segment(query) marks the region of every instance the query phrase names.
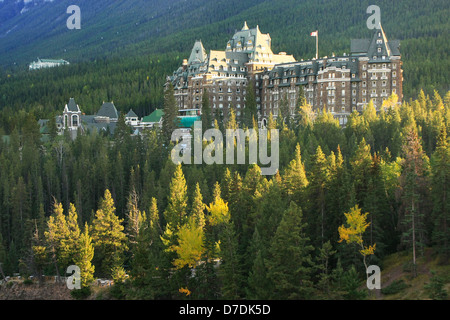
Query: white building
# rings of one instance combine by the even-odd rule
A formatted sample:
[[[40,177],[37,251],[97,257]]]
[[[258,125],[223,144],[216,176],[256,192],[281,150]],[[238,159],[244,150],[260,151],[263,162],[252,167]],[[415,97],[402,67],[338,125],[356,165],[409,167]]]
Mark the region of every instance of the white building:
[[[34,62],[32,62],[29,66],[29,70],[36,70],[44,68],[55,67],[63,65],[69,65],[69,62],[61,59],[57,60],[49,59],[39,59],[38,57],[38,60]]]

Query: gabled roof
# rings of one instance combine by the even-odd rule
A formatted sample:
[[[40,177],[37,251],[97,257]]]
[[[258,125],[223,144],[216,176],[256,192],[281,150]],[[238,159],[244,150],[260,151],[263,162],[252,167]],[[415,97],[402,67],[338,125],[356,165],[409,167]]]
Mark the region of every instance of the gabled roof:
[[[138,117],[135,112],[131,109],[129,111],[125,116],[125,118],[138,118]]]
[[[374,57],[380,58],[384,56],[384,57],[388,58],[392,56],[399,56],[400,54],[399,48],[400,44],[399,40],[394,40],[388,41],[384,31],[380,23],[378,27],[374,29],[374,34],[372,39],[355,39],[351,40],[351,55],[367,55],[371,60]]]
[[[190,65],[196,63],[204,63],[207,57],[206,51],[205,50],[202,44],[201,40],[197,40],[194,45],[189,58],[188,63]]]
[[[112,102],[104,102],[97,114],[97,117],[106,117],[112,119],[117,119],[119,118],[117,109],[116,108]]]
[[[68,111],[73,112],[79,112],[80,110],[74,99],[75,98],[70,98],[68,103],[67,105]]]
[[[164,111],[161,109],[156,109],[156,110],[151,113],[151,114],[144,117],[141,122],[150,123],[156,123],[160,122],[161,119],[164,114]]]

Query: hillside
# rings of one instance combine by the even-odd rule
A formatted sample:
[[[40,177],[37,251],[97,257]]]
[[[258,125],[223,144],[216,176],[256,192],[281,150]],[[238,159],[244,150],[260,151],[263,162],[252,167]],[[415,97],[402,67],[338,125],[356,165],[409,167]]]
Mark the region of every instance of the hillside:
[[[390,255],[385,258],[382,263],[381,284],[382,289],[373,291],[367,298],[373,300],[427,300],[431,299],[431,291],[426,287],[431,283],[434,276],[443,280],[443,289],[450,295],[450,266],[444,265],[440,261],[440,257],[434,254],[432,248],[428,248],[419,260],[418,275],[413,277],[408,267],[411,256],[406,252],[401,252]],[[12,279],[10,285],[4,284],[0,284],[0,300],[70,300],[74,299],[71,295],[65,284],[55,284],[53,278],[40,285],[37,281],[24,283],[23,280]],[[106,300],[113,299],[111,296],[111,287],[102,287],[97,285],[92,287],[92,294],[86,299],[93,300]],[[359,289],[363,291],[367,290],[363,284]]]
[[[320,36],[320,56],[349,52],[350,39],[368,37],[370,33],[366,27],[366,9],[371,3],[367,1],[351,0],[343,2],[326,0],[316,1],[306,0],[302,1],[286,0],[273,1],[259,0],[221,0],[217,1],[197,0],[144,0],[110,1],[28,0],[26,6],[23,1],[3,0],[0,6],[0,65],[9,70],[15,66],[24,69],[37,58],[62,58],[74,63],[102,58],[138,57],[153,54],[179,53],[180,60],[187,55],[196,39],[201,39],[207,49],[222,49],[229,37],[247,21],[250,26],[259,25],[261,31],[270,33],[274,52],[285,51],[293,54],[298,59],[309,59],[315,55],[315,44],[309,33],[318,28]],[[448,74],[449,66],[448,54],[450,47],[448,36],[450,10],[446,0],[429,0],[426,5],[417,0],[395,2],[384,0],[377,3],[380,7],[383,26],[389,39],[400,39],[405,71],[405,98],[417,96],[420,87],[431,93],[434,88],[444,92],[449,88]],[[67,15],[66,8],[72,4],[80,5],[82,24],[81,30],[69,30],[66,26]]]

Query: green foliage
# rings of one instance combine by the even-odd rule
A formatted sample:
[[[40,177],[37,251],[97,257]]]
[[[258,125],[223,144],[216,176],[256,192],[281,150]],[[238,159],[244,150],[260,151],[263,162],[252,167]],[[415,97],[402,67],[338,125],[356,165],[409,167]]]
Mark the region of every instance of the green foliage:
[[[405,280],[399,279],[401,280],[396,280],[394,281],[386,287],[381,289],[381,293],[385,295],[392,295],[400,292],[408,287],[408,285],[403,281]]]
[[[30,275],[61,273],[67,263],[80,265],[84,287],[88,287],[93,275],[119,279],[116,297],[130,299],[169,299],[173,298],[226,299],[288,299],[292,298],[357,299],[366,297],[359,290],[365,277],[358,251],[339,243],[339,227],[347,222],[345,215],[358,205],[368,225],[360,236],[366,250],[377,244],[370,261],[375,262],[402,247],[412,248],[412,203],[421,215],[415,215],[416,240],[436,248],[442,258],[446,251],[446,190],[448,138],[447,139],[450,94],[441,99],[436,95],[431,99],[424,93],[417,99],[379,113],[353,114],[349,127],[339,129],[328,113],[301,119],[294,130],[283,125],[280,135],[280,171],[272,177],[261,176],[258,165],[206,165],[176,166],[169,157],[171,146],[166,145],[159,129],[148,130],[143,136],[121,135],[123,143],[115,143],[117,138],[92,133],[80,135],[75,141],[60,135],[50,142],[39,139],[32,121],[25,116],[23,128],[15,128],[6,142],[0,141],[0,261],[3,272],[7,275],[24,270]],[[268,126],[277,127],[272,118]]]
[[[430,279],[430,281],[425,287],[429,294],[429,297],[434,300],[446,300],[448,296],[448,294],[444,287],[445,285],[445,281],[443,277],[439,276],[433,271],[432,272],[432,276]]]

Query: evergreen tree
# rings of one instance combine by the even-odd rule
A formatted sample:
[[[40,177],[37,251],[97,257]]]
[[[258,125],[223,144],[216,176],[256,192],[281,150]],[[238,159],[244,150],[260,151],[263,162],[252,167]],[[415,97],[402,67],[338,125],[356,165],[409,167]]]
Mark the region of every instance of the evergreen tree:
[[[431,168],[432,174],[431,182],[433,203],[433,217],[434,225],[432,237],[438,248],[438,250],[443,256],[444,263],[450,258],[450,202],[448,198],[448,189],[450,182],[450,145],[448,141],[446,127],[442,125],[435,152],[432,157],[432,164]]]
[[[282,177],[283,185],[285,191],[291,200],[296,202],[299,205],[301,205],[304,199],[304,195],[305,189],[308,185],[308,179],[306,178],[306,174],[304,165],[302,161],[300,149],[300,144],[297,144],[295,151],[295,155],[294,159],[292,159]]]
[[[64,260],[68,265],[73,262],[73,258],[75,255],[80,236],[80,230],[78,222],[78,217],[75,206],[71,202],[69,208],[69,213],[66,219],[67,229],[67,236],[63,239],[61,244],[62,246],[62,255]]]
[[[228,221],[224,226],[220,234],[221,243],[220,244],[220,249],[221,261],[220,268],[218,272],[219,278],[221,281],[221,291],[223,299],[234,300],[242,298],[244,295],[243,285],[244,277],[241,262],[241,257],[238,250],[238,241],[233,221]]]
[[[180,163],[175,169],[170,185],[170,192],[168,198],[168,204],[166,209],[164,213],[165,220],[172,230],[175,230],[186,222],[187,218],[187,190],[186,181]]]
[[[327,160],[320,146],[317,149],[315,154],[312,159],[311,171],[308,188],[308,197],[310,200],[308,213],[309,223],[313,237],[312,241],[316,246],[321,245],[325,242],[325,236],[326,202],[325,204],[330,176],[329,168]]]
[[[77,244],[77,250],[74,256],[74,262],[80,269],[81,287],[87,287],[91,284],[94,279],[94,275],[95,267],[92,262],[94,255],[94,246],[92,243],[92,239],[89,233],[89,228],[86,222],[84,229],[79,238]]]
[[[172,134],[176,128],[177,130],[179,120],[178,115],[178,109],[175,98],[174,93],[174,89],[172,83],[169,83],[165,90],[164,96],[163,111],[164,113],[162,117],[162,135],[166,146],[170,144]]]
[[[404,214],[400,222],[403,228],[402,239],[403,243],[407,245],[407,247],[412,249],[412,254],[413,274],[416,275],[416,258],[418,249],[422,249],[425,244],[425,238],[423,200],[423,190],[427,187],[426,168],[427,159],[422,150],[422,147],[415,127],[411,126],[407,136],[403,150],[404,154],[403,168],[400,183],[402,189],[401,198],[404,210]]]
[[[51,260],[54,265],[58,279],[60,274],[59,267],[64,264],[67,257],[64,257],[62,253],[63,252],[62,245],[63,241],[67,238],[69,232],[67,226],[66,220],[63,212],[63,208],[61,203],[56,203],[55,201],[54,205],[53,214],[49,218],[47,224],[47,230],[44,234],[46,241],[48,250],[51,254]]]
[[[115,212],[116,209],[110,191],[106,189],[103,197],[100,202],[99,209],[96,211],[94,219],[92,222],[90,233],[94,243],[96,265],[101,264],[99,270],[101,274],[111,276],[113,268],[121,267],[124,251],[128,249],[126,242],[127,238],[124,232],[123,219],[119,219]]]
[[[253,80],[249,79],[246,89],[245,100],[245,107],[244,111],[243,124],[247,127],[251,127],[252,125],[252,120],[255,116],[256,119],[258,115],[256,96],[255,89],[254,85]]]
[[[307,224],[303,221],[303,216],[301,208],[297,206],[293,201],[285,212],[279,226],[273,239],[270,251],[270,255],[266,262],[268,269],[268,276],[274,284],[275,288],[271,298],[278,299],[307,299],[311,297],[312,287],[311,277],[312,267],[312,263],[310,254],[313,248],[309,243],[309,239],[306,234],[306,228]]]
[[[206,207],[204,203],[203,202],[203,196],[202,196],[199,183],[197,182],[191,209],[191,216],[195,217],[196,223],[199,227],[204,228],[205,226],[205,218],[204,211]]]
[[[210,106],[209,99],[209,95],[208,90],[204,89],[202,97],[202,111],[201,115],[202,125],[202,129],[203,133],[207,130],[211,128],[213,124],[212,113]]]

